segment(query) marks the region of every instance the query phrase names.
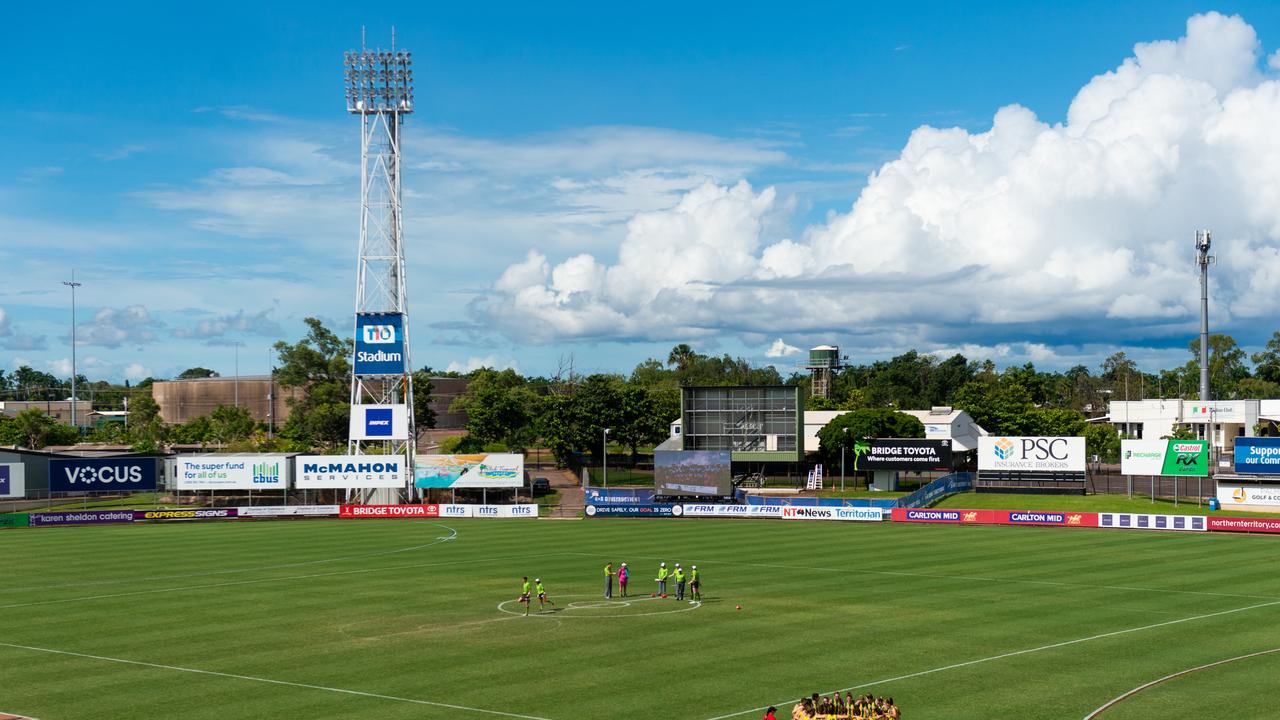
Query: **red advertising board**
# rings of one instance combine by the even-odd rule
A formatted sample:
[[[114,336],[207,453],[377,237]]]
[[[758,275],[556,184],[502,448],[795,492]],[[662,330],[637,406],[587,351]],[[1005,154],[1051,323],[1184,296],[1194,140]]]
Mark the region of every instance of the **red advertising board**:
[[[418,505],[341,505],[339,516],[343,518],[363,518],[367,519],[424,517],[431,518],[439,517],[439,504],[422,504]]]
[[[1209,517],[1208,522],[1208,530],[1213,531],[1241,532],[1280,533],[1280,519],[1257,518],[1219,517]]]
[[[1098,513],[1090,513],[1039,511],[976,510],[972,509],[929,509],[893,508],[892,519],[896,522],[965,524],[1038,525],[1074,527],[1098,527]]]

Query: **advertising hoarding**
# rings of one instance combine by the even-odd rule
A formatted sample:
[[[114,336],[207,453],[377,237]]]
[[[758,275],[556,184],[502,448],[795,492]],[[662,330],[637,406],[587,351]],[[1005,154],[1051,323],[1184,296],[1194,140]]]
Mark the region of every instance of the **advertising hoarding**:
[[[1280,507],[1280,486],[1272,485],[1257,485],[1219,482],[1216,492],[1216,496],[1223,509],[1230,509],[1234,507],[1263,506]]]
[[[237,508],[238,516],[242,518],[249,517],[316,517],[335,516],[339,515],[340,505],[288,505],[286,506],[242,506]]]
[[[51,459],[49,463],[49,488],[51,492],[114,492],[154,491],[157,486],[157,459],[150,457],[131,457],[127,458],[85,458]]]
[[[220,519],[238,518],[238,509],[234,507],[228,508],[205,508],[154,510],[133,510],[133,521],[162,521],[185,520]]]
[[[28,527],[30,523],[28,515],[24,513],[8,513],[6,514],[0,514],[0,528]]]
[[[1266,437],[1236,437],[1235,442],[1234,460],[1236,473],[1245,474],[1269,474],[1280,475],[1280,438]]]
[[[48,526],[91,524],[109,524],[132,523],[134,519],[134,512],[130,510],[86,510],[84,511],[48,512],[30,513],[28,517],[30,525],[34,527]]]
[[[295,458],[295,487],[301,489],[395,488],[405,487],[408,480],[408,467],[404,456],[394,455],[305,455]]]
[[[349,425],[349,440],[407,440],[409,436],[407,406],[403,404],[352,404]]]
[[[731,451],[654,451],[655,494],[662,496],[727,496],[732,494]]]
[[[601,488],[588,488],[585,493],[586,504],[652,504],[654,500],[654,491],[650,489],[620,488],[605,489]]]
[[[489,453],[483,454],[433,455],[418,455],[414,470],[414,481],[417,488],[511,488],[522,487],[524,483],[524,455],[516,453]]]
[[[1208,531],[1238,532],[1280,533],[1280,519],[1268,518],[1258,518],[1212,517],[1208,520]]]
[[[791,520],[831,520],[879,522],[883,520],[883,512],[878,508],[854,507],[809,507],[783,506],[779,518]]]
[[[736,517],[759,518],[781,518],[784,505],[742,505],[720,504],[684,504],[679,507],[679,514],[686,517]]]
[[[1035,472],[1084,473],[1086,466],[1085,438],[1079,436],[1065,437],[985,436],[979,436],[978,470],[1013,472]]]
[[[176,458],[175,463],[175,478],[177,490],[229,490],[284,489],[288,487],[291,469],[287,457],[278,455],[204,455]]]
[[[25,466],[19,462],[11,464],[0,464],[0,498],[13,497],[25,497]]]
[[[1148,440],[1135,440],[1123,439],[1121,443],[1121,474],[1131,475],[1208,477],[1208,442],[1204,440],[1178,440],[1170,439]]]
[[[894,508],[891,512],[894,522],[999,525],[1041,525],[1071,527],[1097,527],[1099,522],[1098,513],[1076,512],[1001,510]]]
[[[356,337],[353,370],[354,375],[372,376],[403,375],[406,371],[404,348],[404,329],[403,316],[398,313],[361,313],[356,315]]]
[[[854,470],[894,470],[911,471],[950,470],[952,466],[952,452],[950,439],[902,439],[890,438],[856,442],[854,446]]]
[[[1098,527],[1118,529],[1155,530],[1168,531],[1203,531],[1207,530],[1206,517],[1202,516],[1168,515],[1118,513],[1099,513]]]
[[[664,504],[643,504],[641,505],[586,505],[585,512],[587,517],[617,516],[628,517],[671,517],[675,515],[674,508],[681,507]]]

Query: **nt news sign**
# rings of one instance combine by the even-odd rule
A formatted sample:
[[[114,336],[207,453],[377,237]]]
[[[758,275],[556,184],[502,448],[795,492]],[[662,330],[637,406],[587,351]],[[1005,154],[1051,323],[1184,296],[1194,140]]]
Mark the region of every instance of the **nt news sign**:
[[[1022,472],[1040,472],[1083,473],[1086,468],[1086,446],[1084,437],[980,436],[979,441],[979,452],[978,467],[979,471]]]
[[[353,369],[354,375],[371,376],[402,375],[406,372],[404,322],[404,315],[397,313],[361,313],[356,316],[356,337]]]

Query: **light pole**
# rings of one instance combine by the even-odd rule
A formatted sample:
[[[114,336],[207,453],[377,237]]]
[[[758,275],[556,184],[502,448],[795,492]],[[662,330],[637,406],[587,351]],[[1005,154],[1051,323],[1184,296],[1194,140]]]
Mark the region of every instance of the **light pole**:
[[[603,483],[606,490],[608,489],[607,470],[607,445],[610,429],[606,427],[603,431],[602,450],[602,457]]]
[[[72,365],[71,382],[71,425],[78,430],[76,408],[76,388],[77,384],[76,373],[76,309],[75,300],[76,288],[83,284],[74,280],[74,270],[72,270],[72,279],[68,281],[62,281],[62,284],[71,288],[72,297],[71,336]]]
[[[243,343],[238,340],[231,343],[234,349],[234,403],[235,407],[239,408],[238,391],[239,374],[238,367],[238,349]]]
[[[843,428],[843,440],[841,448],[841,492],[843,493],[845,489],[845,453],[847,446],[848,433],[849,429],[847,426]]]

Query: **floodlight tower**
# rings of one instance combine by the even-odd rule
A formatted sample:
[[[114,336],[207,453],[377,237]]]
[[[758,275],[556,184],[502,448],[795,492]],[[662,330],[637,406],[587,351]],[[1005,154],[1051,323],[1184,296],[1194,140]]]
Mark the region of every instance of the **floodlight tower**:
[[[349,439],[349,454],[395,454],[405,457],[411,470],[416,448],[416,430],[414,426],[412,368],[409,356],[409,312],[407,303],[401,196],[401,128],[404,117],[413,111],[413,84],[410,52],[396,50],[393,28],[391,51],[364,48],[344,53],[346,105],[349,113],[361,116],[361,206],[355,307],[356,319],[351,400],[353,413],[359,404],[407,405],[407,439]],[[399,493],[366,491],[365,501],[397,502]],[[362,360],[361,345],[368,341],[376,351],[377,361]]]
[[[1200,372],[1199,385],[1200,401],[1205,402],[1210,401],[1209,372],[1208,307],[1208,270],[1210,265],[1215,263],[1216,257],[1209,255],[1211,244],[1211,234],[1208,229],[1196,232],[1197,264],[1200,270],[1201,306],[1200,341]]]

